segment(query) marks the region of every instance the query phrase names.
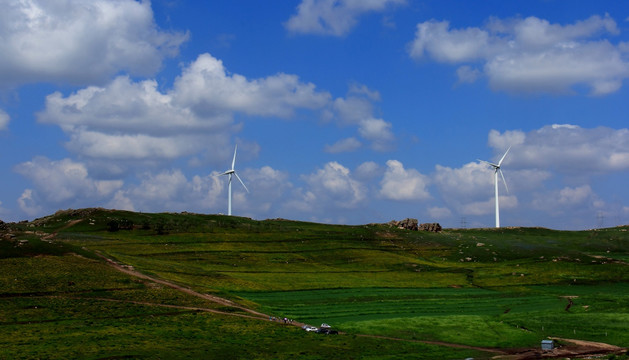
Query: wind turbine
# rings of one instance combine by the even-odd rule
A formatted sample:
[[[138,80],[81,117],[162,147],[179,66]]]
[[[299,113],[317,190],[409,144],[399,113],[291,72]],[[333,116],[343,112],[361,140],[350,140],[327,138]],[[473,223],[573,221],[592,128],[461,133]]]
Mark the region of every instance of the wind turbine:
[[[504,184],[508,193],[508,188],[502,171],[501,169],[501,165],[511,147],[511,145],[504,154],[498,163],[496,164],[486,161],[478,159],[480,161],[490,165],[494,170],[495,199],[495,214],[496,228],[500,228],[499,211],[499,203],[498,180],[498,173],[500,173]]]
[[[228,187],[228,214],[230,217],[232,213],[231,209],[232,187],[232,175],[235,175],[247,192],[249,192],[243,181],[242,181],[238,175],[235,170],[235,163],[236,157],[237,145],[236,145],[232,162],[231,169],[226,171],[219,175],[227,175],[229,176]]]

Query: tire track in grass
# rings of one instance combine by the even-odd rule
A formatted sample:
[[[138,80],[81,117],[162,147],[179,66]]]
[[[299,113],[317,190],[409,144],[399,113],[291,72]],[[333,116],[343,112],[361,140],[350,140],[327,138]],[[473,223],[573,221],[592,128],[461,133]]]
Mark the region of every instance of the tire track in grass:
[[[129,275],[163,285],[165,286],[193,296],[208,300],[221,305],[235,308],[253,315],[255,317],[268,319],[269,315],[241,306],[234,302],[224,298],[208,294],[204,294],[183,286],[161,279],[149,276],[133,269],[131,267],[122,265],[104,255],[98,251],[94,251],[95,254],[104,260],[109,265],[119,271]]]

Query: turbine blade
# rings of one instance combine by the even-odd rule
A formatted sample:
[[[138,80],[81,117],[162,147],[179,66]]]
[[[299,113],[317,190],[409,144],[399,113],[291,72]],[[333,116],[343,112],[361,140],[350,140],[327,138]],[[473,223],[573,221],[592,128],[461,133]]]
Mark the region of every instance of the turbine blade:
[[[479,161],[487,164],[495,168],[499,167],[498,165],[484,160],[476,159]]]
[[[502,163],[504,159],[509,151],[511,147],[510,145],[509,147],[502,157],[498,163],[498,166],[499,168]]]
[[[242,180],[241,179],[237,174],[235,171],[234,173],[233,173],[240,182],[247,192],[249,193],[249,191]]]
[[[502,178],[504,184],[507,192],[509,192],[507,184],[502,171],[503,170],[499,169],[500,174]]]
[[[237,146],[236,144],[235,149],[232,163],[231,170],[234,170],[235,166],[236,154],[237,150]]]

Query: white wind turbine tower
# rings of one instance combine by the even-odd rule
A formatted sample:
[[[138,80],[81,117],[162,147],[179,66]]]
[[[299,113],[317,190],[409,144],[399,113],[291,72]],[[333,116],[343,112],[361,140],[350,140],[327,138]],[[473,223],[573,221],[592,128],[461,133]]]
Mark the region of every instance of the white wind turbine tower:
[[[232,213],[231,209],[232,187],[232,175],[235,175],[247,192],[249,192],[243,181],[242,181],[238,175],[235,170],[235,163],[236,157],[237,145],[236,145],[232,162],[231,169],[226,171],[219,175],[229,175],[228,190],[228,214],[230,217]]]
[[[509,151],[511,147],[509,147],[500,160],[497,164],[482,160],[478,159],[480,161],[490,165],[494,170],[494,174],[495,196],[495,210],[496,228],[500,228],[499,211],[499,202],[498,181],[498,173],[500,173],[504,184],[508,193],[508,188],[503,174],[501,169],[501,165],[504,159]]]

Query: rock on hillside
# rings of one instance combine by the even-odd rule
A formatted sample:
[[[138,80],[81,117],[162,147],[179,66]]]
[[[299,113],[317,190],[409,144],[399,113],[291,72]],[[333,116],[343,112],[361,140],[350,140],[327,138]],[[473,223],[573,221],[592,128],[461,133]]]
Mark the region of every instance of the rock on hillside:
[[[393,220],[388,223],[388,225],[392,227],[396,227],[400,229],[404,229],[416,231],[418,230],[418,220],[416,219],[410,218],[406,218],[406,219],[399,221]]]
[[[442,229],[441,225],[438,223],[424,223],[419,226],[419,230],[434,232],[440,232]]]
[[[406,219],[399,221],[394,220],[390,221],[387,225],[401,229],[416,231],[424,231],[439,232],[443,229],[439,223],[426,223],[418,225],[418,220],[413,218],[406,218]]]

